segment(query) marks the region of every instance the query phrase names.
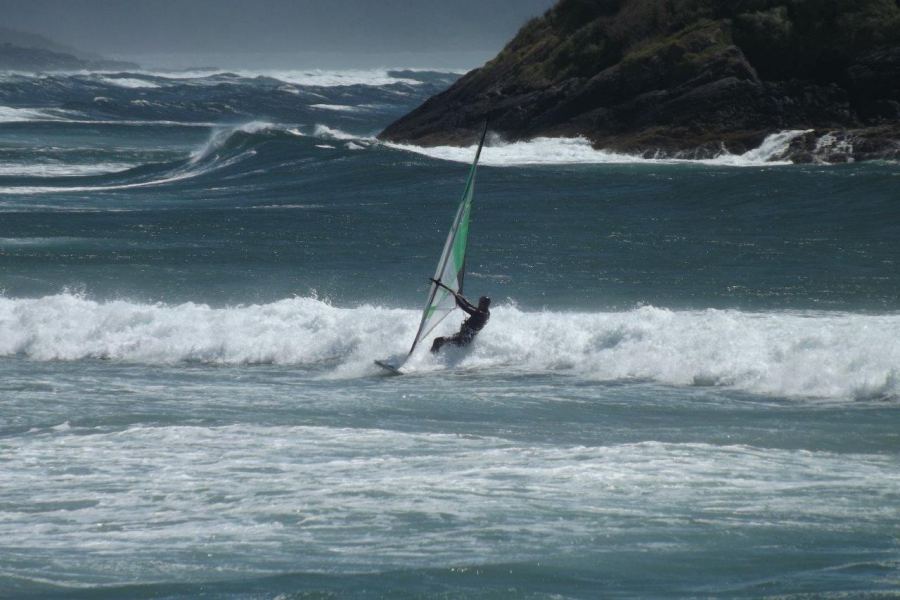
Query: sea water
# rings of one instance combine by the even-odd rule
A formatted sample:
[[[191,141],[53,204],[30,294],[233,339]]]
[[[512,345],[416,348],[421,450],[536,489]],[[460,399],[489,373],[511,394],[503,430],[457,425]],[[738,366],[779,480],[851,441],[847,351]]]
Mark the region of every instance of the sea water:
[[[900,171],[896,164],[793,165],[771,162],[797,132],[779,132],[754,152],[699,163],[641,159],[595,150],[583,139],[510,142],[491,135],[478,175],[464,292],[494,298],[491,322],[470,348],[413,355],[403,377],[385,377],[371,360],[404,357],[417,327],[428,284],[460,196],[474,148],[422,148],[376,142],[379,129],[453,82],[457,74],[416,71],[211,73],[4,74],[0,87],[0,598],[357,598],[836,597],[900,595]],[[441,331],[457,328],[462,315],[453,315]]]

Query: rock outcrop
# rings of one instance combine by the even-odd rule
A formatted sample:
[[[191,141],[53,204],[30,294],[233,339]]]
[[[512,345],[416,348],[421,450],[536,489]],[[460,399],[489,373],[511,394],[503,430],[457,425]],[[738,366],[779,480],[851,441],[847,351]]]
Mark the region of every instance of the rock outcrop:
[[[63,71],[86,70],[128,70],[140,68],[137,64],[121,61],[109,60],[95,54],[82,52],[55,42],[38,34],[0,27],[0,70],[21,71]]]
[[[900,158],[900,0],[562,0],[546,14],[527,23],[498,56],[387,128],[381,138],[424,145],[469,144],[483,121],[509,141],[542,136],[585,136],[598,148],[647,155],[704,158],[727,152],[741,153],[758,146],[767,135],[788,129],[813,130],[795,140],[786,157],[796,161]]]

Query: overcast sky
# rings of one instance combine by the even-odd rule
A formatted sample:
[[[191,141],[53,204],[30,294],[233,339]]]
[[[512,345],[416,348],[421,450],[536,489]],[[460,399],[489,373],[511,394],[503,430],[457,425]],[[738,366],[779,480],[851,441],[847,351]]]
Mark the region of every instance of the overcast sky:
[[[281,55],[322,54],[342,55],[351,63],[355,56],[362,67],[376,56],[422,54],[426,56],[493,56],[528,18],[544,13],[556,0],[0,0],[1,25],[42,34],[64,44],[110,56],[165,55],[254,55]]]

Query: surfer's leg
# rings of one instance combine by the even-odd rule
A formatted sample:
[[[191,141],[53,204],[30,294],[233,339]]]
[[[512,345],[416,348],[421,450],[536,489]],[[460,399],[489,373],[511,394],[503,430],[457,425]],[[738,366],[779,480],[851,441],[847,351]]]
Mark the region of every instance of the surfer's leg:
[[[449,341],[455,345],[459,347],[464,347],[469,345],[473,341],[475,336],[478,332],[466,331],[455,334]]]
[[[468,335],[464,335],[463,333],[457,333],[452,336],[446,340],[446,342],[458,347],[463,347],[467,345],[471,340]]]
[[[444,345],[449,344],[459,347],[467,345],[472,340],[468,337],[460,333],[458,333],[448,337],[440,337],[435,339],[430,352],[437,353]]]

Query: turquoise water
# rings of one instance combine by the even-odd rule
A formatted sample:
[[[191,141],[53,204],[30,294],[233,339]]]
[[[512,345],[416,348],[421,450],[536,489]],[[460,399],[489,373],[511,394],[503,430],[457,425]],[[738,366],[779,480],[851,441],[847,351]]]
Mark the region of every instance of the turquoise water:
[[[581,142],[489,143],[478,179],[468,258],[467,295],[494,297],[493,320],[470,349],[413,357],[407,377],[383,378],[370,361],[404,354],[417,328],[421,302],[464,183],[471,152],[380,145],[370,136],[452,80],[452,74],[367,72],[338,77],[325,73],[59,75],[0,79],[0,598],[808,597],[900,594],[900,245],[900,171],[894,164],[772,165],[754,155],[695,164],[638,160],[593,151]]]

